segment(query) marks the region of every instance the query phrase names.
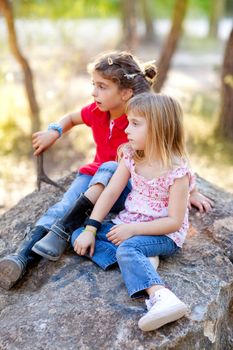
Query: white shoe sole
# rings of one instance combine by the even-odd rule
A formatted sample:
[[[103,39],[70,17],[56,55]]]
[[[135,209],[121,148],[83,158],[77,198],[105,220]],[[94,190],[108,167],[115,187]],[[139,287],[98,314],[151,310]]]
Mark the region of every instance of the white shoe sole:
[[[168,323],[173,322],[179,319],[185,315],[188,310],[188,308],[184,303],[180,303],[179,305],[174,306],[168,310],[166,311],[155,314],[148,314],[144,316],[139,320],[138,325],[141,330],[146,331],[150,331],[155,330],[159,328]]]

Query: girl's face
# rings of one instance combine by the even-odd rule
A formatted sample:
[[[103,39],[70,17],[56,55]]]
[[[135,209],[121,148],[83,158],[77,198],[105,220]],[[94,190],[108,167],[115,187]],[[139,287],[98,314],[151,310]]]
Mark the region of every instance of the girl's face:
[[[128,120],[129,122],[128,126],[125,131],[126,133],[130,144],[134,150],[144,150],[145,148],[148,129],[147,123],[145,118],[137,115],[132,112],[131,111],[128,115]]]
[[[112,118],[117,117],[124,113],[125,105],[127,101],[132,95],[132,89],[127,89],[119,90],[117,84],[107,79],[103,78],[99,72],[93,70],[92,76],[93,86],[93,90],[92,95],[98,107],[102,111],[109,111]]]

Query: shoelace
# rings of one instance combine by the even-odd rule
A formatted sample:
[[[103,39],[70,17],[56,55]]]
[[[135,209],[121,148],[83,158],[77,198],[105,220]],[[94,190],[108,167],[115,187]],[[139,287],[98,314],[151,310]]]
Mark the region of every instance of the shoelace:
[[[161,299],[160,295],[155,295],[151,297],[150,298],[145,300],[146,306],[148,311],[150,311],[150,310],[154,304],[160,300]]]

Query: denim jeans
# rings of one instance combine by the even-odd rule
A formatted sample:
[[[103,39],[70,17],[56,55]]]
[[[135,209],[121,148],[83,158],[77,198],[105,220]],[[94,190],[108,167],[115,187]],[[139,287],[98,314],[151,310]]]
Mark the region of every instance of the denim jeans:
[[[175,243],[172,239],[165,235],[157,235],[151,236],[147,235],[135,236],[126,240],[117,247],[107,239],[106,235],[114,225],[112,222],[102,223],[101,229],[97,233],[94,255],[91,259],[103,269],[105,270],[112,265],[117,262],[121,270],[122,276],[129,294],[132,297],[137,297],[144,293],[144,290],[156,284],[164,285],[164,283],[157,272],[150,263],[148,257],[159,256],[171,256],[177,252],[180,248]],[[83,231],[83,227],[78,228],[80,229],[75,230],[71,238],[71,242],[73,246],[76,239]]]
[[[110,180],[115,171],[117,167],[117,162],[109,161],[101,165],[98,170],[93,176],[82,174],[78,174],[76,178],[71,185],[60,201],[47,210],[47,212],[36,222],[36,226],[42,226],[46,228],[46,229],[50,229],[54,222],[63,217],[69,210],[80,195],[80,194],[85,192],[90,186],[100,183],[106,186]],[[131,184],[129,180],[127,187],[125,188],[117,202],[113,205],[112,211],[118,212],[124,208],[124,204],[127,196],[131,189]]]

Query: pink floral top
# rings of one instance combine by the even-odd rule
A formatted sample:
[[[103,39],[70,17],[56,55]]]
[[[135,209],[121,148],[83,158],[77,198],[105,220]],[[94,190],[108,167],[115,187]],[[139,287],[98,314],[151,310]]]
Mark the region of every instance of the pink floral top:
[[[123,210],[112,220],[115,224],[151,221],[159,218],[166,217],[168,214],[169,190],[170,186],[174,183],[175,179],[180,178],[188,174],[190,181],[190,190],[193,189],[195,182],[195,177],[185,163],[181,166],[179,166],[165,174],[151,180],[149,180],[140,175],[135,172],[135,163],[133,159],[133,150],[128,144],[123,151],[123,158],[127,167],[131,173],[132,189],[127,198],[125,204],[125,209]],[[180,248],[184,242],[188,227],[188,208],[187,208],[183,223],[179,230],[173,233],[167,234]]]

